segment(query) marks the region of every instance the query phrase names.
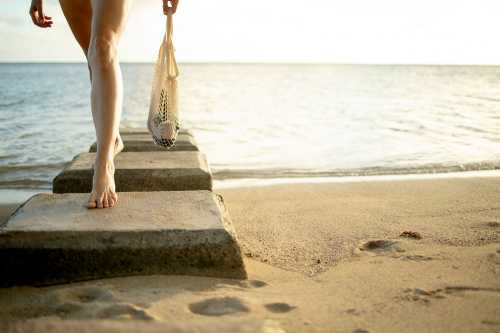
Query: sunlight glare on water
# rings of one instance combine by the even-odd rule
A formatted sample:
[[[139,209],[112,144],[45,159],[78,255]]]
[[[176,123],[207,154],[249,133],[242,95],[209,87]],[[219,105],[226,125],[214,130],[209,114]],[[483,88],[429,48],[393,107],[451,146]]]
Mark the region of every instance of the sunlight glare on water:
[[[181,64],[180,89],[182,119],[184,127],[193,130],[201,150],[206,154],[215,179],[332,176],[414,173],[498,168],[500,157],[500,67],[419,66],[278,65],[246,64]],[[31,188],[50,189],[52,179],[74,155],[87,150],[95,138],[90,109],[88,72],[85,64],[1,64],[0,72],[0,188]],[[124,108],[121,127],[145,127],[151,90],[152,64],[122,64],[125,86]]]

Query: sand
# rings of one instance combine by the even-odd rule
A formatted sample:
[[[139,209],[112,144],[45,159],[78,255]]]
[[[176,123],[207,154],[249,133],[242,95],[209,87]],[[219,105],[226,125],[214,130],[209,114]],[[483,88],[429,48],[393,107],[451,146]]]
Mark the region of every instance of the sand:
[[[241,242],[250,279],[244,281],[184,276],[151,276],[118,278],[40,288],[20,287],[0,290],[0,331],[5,332],[145,332],[476,332],[500,332],[500,178],[470,178],[379,182],[281,185],[218,190],[224,197]]]

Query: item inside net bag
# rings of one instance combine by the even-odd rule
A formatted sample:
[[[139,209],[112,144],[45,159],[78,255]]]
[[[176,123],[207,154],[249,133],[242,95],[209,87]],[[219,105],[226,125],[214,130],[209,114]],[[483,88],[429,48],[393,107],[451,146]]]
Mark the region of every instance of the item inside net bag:
[[[172,22],[172,10],[170,7],[167,13],[167,26],[165,36],[160,47],[158,58],[155,67],[147,125],[148,129],[152,136],[155,143],[166,148],[170,148],[174,147],[181,126],[181,122],[179,117],[178,98],[178,85],[177,78],[179,74],[179,70],[175,58],[175,49],[172,42],[172,33],[173,29]]]

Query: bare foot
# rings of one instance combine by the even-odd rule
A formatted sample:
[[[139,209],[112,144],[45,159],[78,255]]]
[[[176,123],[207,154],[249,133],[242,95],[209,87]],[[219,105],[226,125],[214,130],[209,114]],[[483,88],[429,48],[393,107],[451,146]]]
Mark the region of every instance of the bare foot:
[[[97,160],[93,165],[93,188],[89,198],[87,208],[108,208],[113,207],[116,203],[118,198],[115,191],[114,172],[114,163],[112,160],[101,163],[97,163]],[[119,132],[118,134],[115,143],[113,155],[113,158],[124,149],[124,145]],[[96,164],[99,165],[96,172]]]
[[[114,173],[115,169],[113,160],[108,160],[106,161],[97,161],[95,162],[93,178],[93,188],[89,198],[87,208],[109,208],[114,206],[118,199],[115,189]]]

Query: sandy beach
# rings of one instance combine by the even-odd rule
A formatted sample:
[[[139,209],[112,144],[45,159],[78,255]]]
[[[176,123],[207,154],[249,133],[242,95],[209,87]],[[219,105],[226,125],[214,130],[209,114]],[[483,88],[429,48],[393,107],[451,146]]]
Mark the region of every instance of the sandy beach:
[[[19,287],[0,290],[0,331],[6,332],[216,332],[499,332],[500,325],[500,178],[469,178],[370,182],[279,185],[217,190],[223,196],[236,229],[245,258],[249,279],[241,281],[236,280],[181,276],[156,276],[126,277],[38,288]],[[16,207],[10,206],[1,208],[2,219]]]

